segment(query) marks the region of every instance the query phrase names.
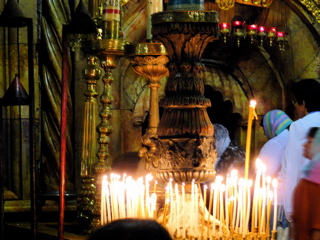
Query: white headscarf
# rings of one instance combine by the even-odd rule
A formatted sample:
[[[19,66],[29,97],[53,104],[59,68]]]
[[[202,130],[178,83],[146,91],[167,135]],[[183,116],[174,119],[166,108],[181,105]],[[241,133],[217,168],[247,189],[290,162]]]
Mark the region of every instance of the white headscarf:
[[[214,127],[214,131],[215,145],[217,153],[217,160],[215,164],[215,167],[219,161],[221,156],[227,148],[229,145],[231,141],[230,139],[228,130],[223,125],[214,123],[213,125]]]

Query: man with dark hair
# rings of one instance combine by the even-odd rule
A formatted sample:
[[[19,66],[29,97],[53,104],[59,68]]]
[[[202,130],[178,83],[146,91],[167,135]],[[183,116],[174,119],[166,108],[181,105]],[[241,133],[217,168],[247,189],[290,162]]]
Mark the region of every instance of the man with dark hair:
[[[320,82],[314,79],[304,79],[293,84],[291,89],[294,97],[293,101],[295,121],[291,125],[289,131],[289,140],[285,150],[285,156],[282,164],[281,175],[283,179],[284,199],[284,208],[289,222],[291,221],[292,209],[292,194],[301,176],[303,167],[309,160],[303,156],[303,145],[306,141],[308,132],[311,127],[320,127]]]
[[[134,219],[128,218],[126,219],[119,219],[112,222],[97,229],[89,236],[88,240],[172,240],[172,238],[167,230],[161,225],[157,221],[149,219]]]

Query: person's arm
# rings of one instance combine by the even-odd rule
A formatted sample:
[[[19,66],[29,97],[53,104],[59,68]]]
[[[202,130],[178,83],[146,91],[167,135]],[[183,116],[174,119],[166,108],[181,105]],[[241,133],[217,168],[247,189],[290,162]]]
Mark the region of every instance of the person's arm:
[[[267,166],[266,173],[268,175],[272,177],[277,177],[279,171],[280,171],[282,159],[284,155],[283,154],[284,149],[275,141],[274,142],[272,139],[267,142],[264,145],[261,149],[258,158]]]
[[[301,159],[303,156],[303,151],[302,140],[305,136],[303,128],[300,127],[300,120],[299,120],[291,124],[289,132],[289,139],[287,145],[285,149],[283,167],[282,172],[284,179],[283,178],[284,183],[283,187],[284,191],[284,197],[283,202],[286,215],[287,219],[291,222],[292,208],[292,197],[294,189],[297,184],[299,179],[300,165]]]

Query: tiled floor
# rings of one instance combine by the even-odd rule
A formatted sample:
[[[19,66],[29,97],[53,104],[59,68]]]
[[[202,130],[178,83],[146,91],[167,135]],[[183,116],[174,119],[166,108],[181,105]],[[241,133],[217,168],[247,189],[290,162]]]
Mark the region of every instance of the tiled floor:
[[[30,223],[31,216],[26,213],[21,213],[19,214],[15,214],[5,215],[4,234],[4,239],[0,240],[14,240],[18,239],[29,240],[58,240],[58,217],[57,213],[43,214],[39,217],[36,227],[37,231],[36,238],[35,235],[31,229],[31,221]],[[66,217],[64,225],[64,239],[69,240],[85,240],[87,237],[81,233],[81,228],[77,222],[75,217],[75,213],[69,213]]]

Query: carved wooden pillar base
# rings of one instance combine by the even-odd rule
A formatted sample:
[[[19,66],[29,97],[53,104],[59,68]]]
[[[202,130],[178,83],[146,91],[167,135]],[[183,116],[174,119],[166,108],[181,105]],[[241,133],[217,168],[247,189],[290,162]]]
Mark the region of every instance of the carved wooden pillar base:
[[[206,108],[211,105],[210,100],[204,97],[204,81],[201,77],[201,73],[205,66],[200,62],[202,54],[209,42],[217,39],[217,35],[218,13],[210,11],[167,11],[165,12],[159,12],[152,15],[152,34],[154,39],[163,43],[167,51],[170,60],[169,69],[169,76],[166,87],[166,97],[160,101],[160,106],[164,108],[164,112],[157,129],[157,151],[152,154],[146,150],[143,156],[150,166],[157,171],[157,174],[162,180],[167,181],[171,178],[177,182],[189,182],[193,180],[200,182],[206,181],[213,178],[215,174],[214,168],[214,164],[216,160],[216,154],[214,146],[214,129],[207,113]]]

